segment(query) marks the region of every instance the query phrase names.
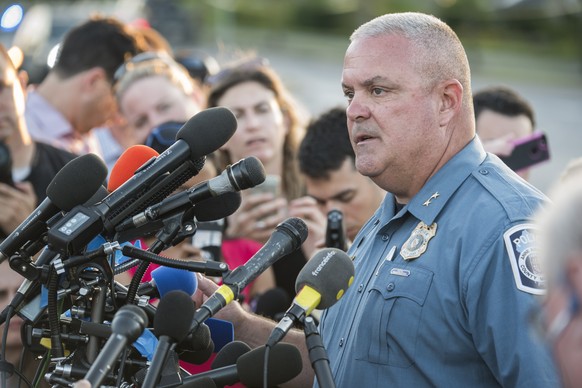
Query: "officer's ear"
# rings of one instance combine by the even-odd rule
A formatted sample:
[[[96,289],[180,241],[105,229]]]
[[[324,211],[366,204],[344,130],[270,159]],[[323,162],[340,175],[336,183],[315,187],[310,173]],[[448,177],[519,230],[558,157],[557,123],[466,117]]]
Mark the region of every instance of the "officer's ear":
[[[461,111],[463,95],[463,87],[459,81],[455,79],[451,79],[442,82],[437,86],[437,90],[439,101],[439,125],[442,127],[446,127],[453,118]]]

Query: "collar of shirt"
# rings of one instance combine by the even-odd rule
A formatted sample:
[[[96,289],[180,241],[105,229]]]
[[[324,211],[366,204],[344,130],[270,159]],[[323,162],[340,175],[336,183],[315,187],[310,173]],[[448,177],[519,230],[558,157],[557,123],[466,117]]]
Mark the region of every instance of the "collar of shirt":
[[[30,133],[33,138],[41,140],[48,140],[74,138],[75,137],[71,123],[43,97],[35,91],[29,91],[27,97],[25,114]]]
[[[423,187],[399,213],[400,216],[404,215],[406,211],[410,212],[413,216],[422,221],[427,225],[431,225],[452,195],[457,191],[460,186],[467,178],[486,158],[486,154],[479,139],[475,136],[471,142],[467,144],[464,148],[446,163]],[[372,219],[391,220],[395,215],[395,196],[388,192],[379,209]]]

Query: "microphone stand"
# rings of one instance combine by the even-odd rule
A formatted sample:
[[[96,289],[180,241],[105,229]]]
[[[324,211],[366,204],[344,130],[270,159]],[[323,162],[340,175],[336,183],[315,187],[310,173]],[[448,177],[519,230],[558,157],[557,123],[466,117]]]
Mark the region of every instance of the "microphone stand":
[[[332,375],[326,350],[324,346],[317,328],[312,317],[308,316],[304,318],[304,329],[309,356],[312,365],[315,372],[318,383],[321,388],[335,388],[336,386]]]

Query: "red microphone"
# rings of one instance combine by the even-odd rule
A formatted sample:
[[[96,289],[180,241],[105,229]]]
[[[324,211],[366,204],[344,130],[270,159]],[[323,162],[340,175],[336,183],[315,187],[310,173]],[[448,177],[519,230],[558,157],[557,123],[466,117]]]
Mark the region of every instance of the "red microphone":
[[[151,159],[156,157],[160,154],[150,147],[143,145],[134,145],[125,150],[112,168],[107,188],[109,192],[113,192],[133,176],[138,169]]]

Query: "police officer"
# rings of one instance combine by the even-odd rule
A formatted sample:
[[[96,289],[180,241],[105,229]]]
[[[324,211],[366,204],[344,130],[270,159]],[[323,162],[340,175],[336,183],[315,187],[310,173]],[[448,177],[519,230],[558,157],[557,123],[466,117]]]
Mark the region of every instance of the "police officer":
[[[529,217],[546,199],[543,194],[522,180],[496,157],[486,153],[475,133],[469,66],[462,44],[451,28],[435,17],[418,13],[397,13],[381,16],[363,25],[353,33],[344,60],[342,87],[347,100],[348,131],[356,156],[356,168],[388,193],[380,207],[356,237],[348,253],[354,258],[355,280],[342,299],[323,313],[319,329],[329,356],[331,371],[338,387],[442,387],[446,386],[471,387],[556,387],[559,382],[550,354],[544,346],[529,335],[527,316],[537,294],[543,293],[543,277],[535,263],[535,243]],[[257,346],[263,343],[267,324],[245,314],[236,305],[224,310],[222,316],[234,320],[236,337]],[[306,386],[313,381],[313,369],[307,364],[295,386]],[[287,340],[302,346],[301,332],[288,333]],[[198,285],[207,293],[212,289],[206,281]]]

